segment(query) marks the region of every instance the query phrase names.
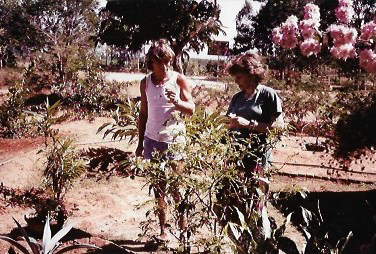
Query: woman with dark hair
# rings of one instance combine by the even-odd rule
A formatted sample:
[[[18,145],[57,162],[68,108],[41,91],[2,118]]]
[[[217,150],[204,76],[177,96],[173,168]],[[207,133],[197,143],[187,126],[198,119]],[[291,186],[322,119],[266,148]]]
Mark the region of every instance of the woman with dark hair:
[[[255,53],[248,53],[235,57],[227,67],[228,73],[233,76],[241,91],[234,95],[229,106],[226,114],[229,118],[229,122],[228,127],[234,132],[236,137],[245,139],[250,138],[254,141],[255,152],[251,155],[246,156],[243,161],[247,175],[263,169],[268,163],[270,152],[262,147],[267,142],[267,135],[270,130],[275,127],[283,124],[282,115],[282,107],[281,100],[278,96],[275,90],[261,83],[265,76],[266,70],[262,57]],[[253,136],[257,136],[257,141]]]
[[[267,143],[267,136],[271,129],[275,127],[282,127],[283,122],[282,117],[282,108],[281,101],[275,90],[261,83],[265,77],[266,69],[262,57],[254,53],[247,53],[235,57],[228,65],[226,69],[229,74],[234,77],[236,82],[240,89],[232,98],[226,114],[228,117],[228,127],[234,140],[233,144],[242,156],[238,159],[243,163],[237,167],[238,171],[235,177],[226,177],[220,182],[220,186],[217,196],[217,203],[214,208],[220,224],[224,226],[230,221],[235,223],[239,222],[238,210],[242,213],[247,220],[252,218],[253,210],[261,213],[264,207],[268,192],[268,184],[263,179],[264,171],[269,164],[270,154],[270,147]]]
[[[170,64],[175,55],[173,51],[165,40],[160,40],[152,44],[147,54],[147,68],[152,71],[142,80],[140,85],[141,99],[141,106],[138,124],[139,136],[138,145],[136,151],[136,156],[142,156],[146,159],[157,160],[153,157],[156,153],[163,154],[163,159],[177,160],[181,160],[183,156],[176,154],[165,154],[169,146],[174,143],[184,143],[184,135],[178,135],[185,131],[184,123],[174,116],[175,113],[182,113],[188,115],[192,115],[194,111],[195,107],[191,94],[192,89],[186,78],[180,73],[170,70]],[[162,181],[152,186],[158,205],[157,212],[160,222],[161,238],[165,237],[166,218],[165,211],[166,204],[164,199],[166,195],[166,183]],[[175,194],[174,198],[179,199]]]

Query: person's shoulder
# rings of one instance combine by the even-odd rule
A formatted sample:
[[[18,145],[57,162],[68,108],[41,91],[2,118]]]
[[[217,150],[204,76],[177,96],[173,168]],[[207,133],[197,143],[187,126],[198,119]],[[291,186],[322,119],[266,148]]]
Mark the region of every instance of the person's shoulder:
[[[239,98],[244,95],[245,92],[243,91],[238,91],[238,92],[234,94],[232,98],[233,100],[237,100]]]
[[[147,80],[149,77],[149,75],[146,75],[140,82],[140,87],[141,89],[145,89],[147,84]]]
[[[257,88],[258,89],[260,93],[272,95],[277,93],[276,90],[271,87],[267,86],[263,84],[259,84]]]
[[[183,74],[176,71],[172,71],[172,74],[174,78],[175,76],[178,81],[186,80],[186,76]]]

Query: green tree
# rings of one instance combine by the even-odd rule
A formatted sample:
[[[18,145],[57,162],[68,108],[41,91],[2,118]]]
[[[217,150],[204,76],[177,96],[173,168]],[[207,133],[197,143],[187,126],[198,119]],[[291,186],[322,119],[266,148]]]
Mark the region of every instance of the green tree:
[[[219,19],[220,9],[215,1],[204,0],[200,1],[188,0],[114,0],[108,2],[102,13],[103,19],[98,36],[100,42],[125,48],[136,51],[141,49],[143,45],[153,40],[164,38],[169,41],[176,55],[173,65],[175,70],[181,72],[182,59],[186,50],[192,50],[199,52],[203,49],[206,43],[212,41],[212,35],[217,35],[221,32],[224,33],[221,27],[222,25]]]
[[[87,61],[87,57],[94,48],[94,42],[90,38],[95,35],[99,20],[97,14],[98,4],[98,0],[68,0],[64,1],[36,0],[30,2],[26,7],[30,13],[34,13],[36,19],[32,20],[33,25],[42,33],[45,38],[46,43],[42,51],[39,55],[39,61],[45,70],[50,71],[55,77],[57,82],[64,84],[69,80],[73,78],[74,73]]]
[[[80,59],[87,54],[88,50],[94,49],[94,41],[90,43],[91,37],[96,34],[96,30],[98,26],[98,0],[67,0],[63,1],[41,0],[29,0],[7,1],[3,0],[0,4],[0,62],[4,64],[9,61],[11,55],[15,59],[16,57],[29,58],[26,60],[33,60],[38,59],[38,64],[42,68],[46,68],[52,73],[59,77],[60,81],[64,83],[67,77],[66,69],[68,64],[74,65],[81,61],[75,59]]]
[[[8,1],[2,0],[0,3],[0,69],[6,65],[10,66],[15,65],[17,56],[26,56],[32,51],[39,48],[43,45],[44,40],[37,28],[32,25],[30,21],[32,17],[24,7],[24,3],[20,1]]]

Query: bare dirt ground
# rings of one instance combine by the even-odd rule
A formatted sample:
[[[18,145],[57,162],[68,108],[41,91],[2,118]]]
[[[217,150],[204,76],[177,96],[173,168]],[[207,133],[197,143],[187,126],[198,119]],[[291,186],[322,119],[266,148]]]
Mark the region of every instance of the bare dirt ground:
[[[148,207],[137,208],[135,207],[153,198],[148,195],[148,188],[143,179],[118,176],[112,176],[108,179],[83,178],[75,183],[74,187],[66,194],[66,205],[72,212],[67,221],[76,223],[74,227],[81,230],[88,235],[82,238],[80,242],[92,242],[104,247],[108,253],[150,253],[143,247],[147,239],[138,237],[142,232],[139,226],[144,219]],[[368,190],[375,189],[376,172],[373,164],[367,163],[363,174],[342,172],[338,174],[328,174],[328,169],[320,166],[329,164],[330,157],[321,152],[314,152],[306,151],[304,147],[305,142],[313,142],[312,138],[291,136],[284,138],[275,150],[273,160],[280,173],[274,176],[271,186],[272,191],[289,191],[293,189],[303,189],[309,191],[328,191],[335,192]],[[12,140],[0,139],[0,183],[9,188],[17,188],[25,190],[42,185],[41,173],[43,166],[43,154],[36,154],[43,146],[43,140],[39,138],[27,138],[19,140]],[[107,147],[120,149],[126,151],[134,151],[135,147],[124,141],[113,142],[109,138],[103,139],[101,134],[96,134],[97,130],[103,123],[111,121],[113,119],[101,117],[91,122],[84,120],[63,123],[53,127],[59,129],[61,135],[72,138],[79,149]],[[15,227],[12,216],[25,226],[23,216],[32,213],[31,208],[10,207],[0,203],[0,234],[7,234]],[[293,227],[289,225],[288,234],[303,246],[304,242],[302,235]],[[270,213],[281,223],[284,219],[276,209],[271,208]],[[132,96],[137,96],[138,87],[130,87],[126,89]],[[0,253],[5,253],[9,246],[0,241]],[[108,78],[114,80],[117,75],[127,76],[123,74],[114,74]],[[129,80],[138,79],[144,75],[137,76],[128,77]],[[353,170],[359,171],[359,165],[352,165]],[[201,78],[192,81],[202,84]]]

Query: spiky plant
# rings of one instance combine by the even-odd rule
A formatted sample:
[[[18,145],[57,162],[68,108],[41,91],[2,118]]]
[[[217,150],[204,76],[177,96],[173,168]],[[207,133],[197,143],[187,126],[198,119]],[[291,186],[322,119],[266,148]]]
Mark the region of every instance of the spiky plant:
[[[79,244],[67,246],[58,250],[60,243],[59,241],[72,229],[72,225],[67,226],[63,228],[57,233],[52,237],[49,222],[49,218],[48,216],[44,228],[43,238],[41,243],[37,242],[34,238],[30,237],[22,227],[17,220],[13,219],[17,225],[18,229],[19,229],[28,245],[31,250],[31,252],[25,247],[21,244],[15,240],[9,237],[0,235],[0,240],[6,241],[10,243],[24,254],[60,254],[65,253],[69,251],[82,248],[93,249],[101,249],[95,245],[85,244]]]

